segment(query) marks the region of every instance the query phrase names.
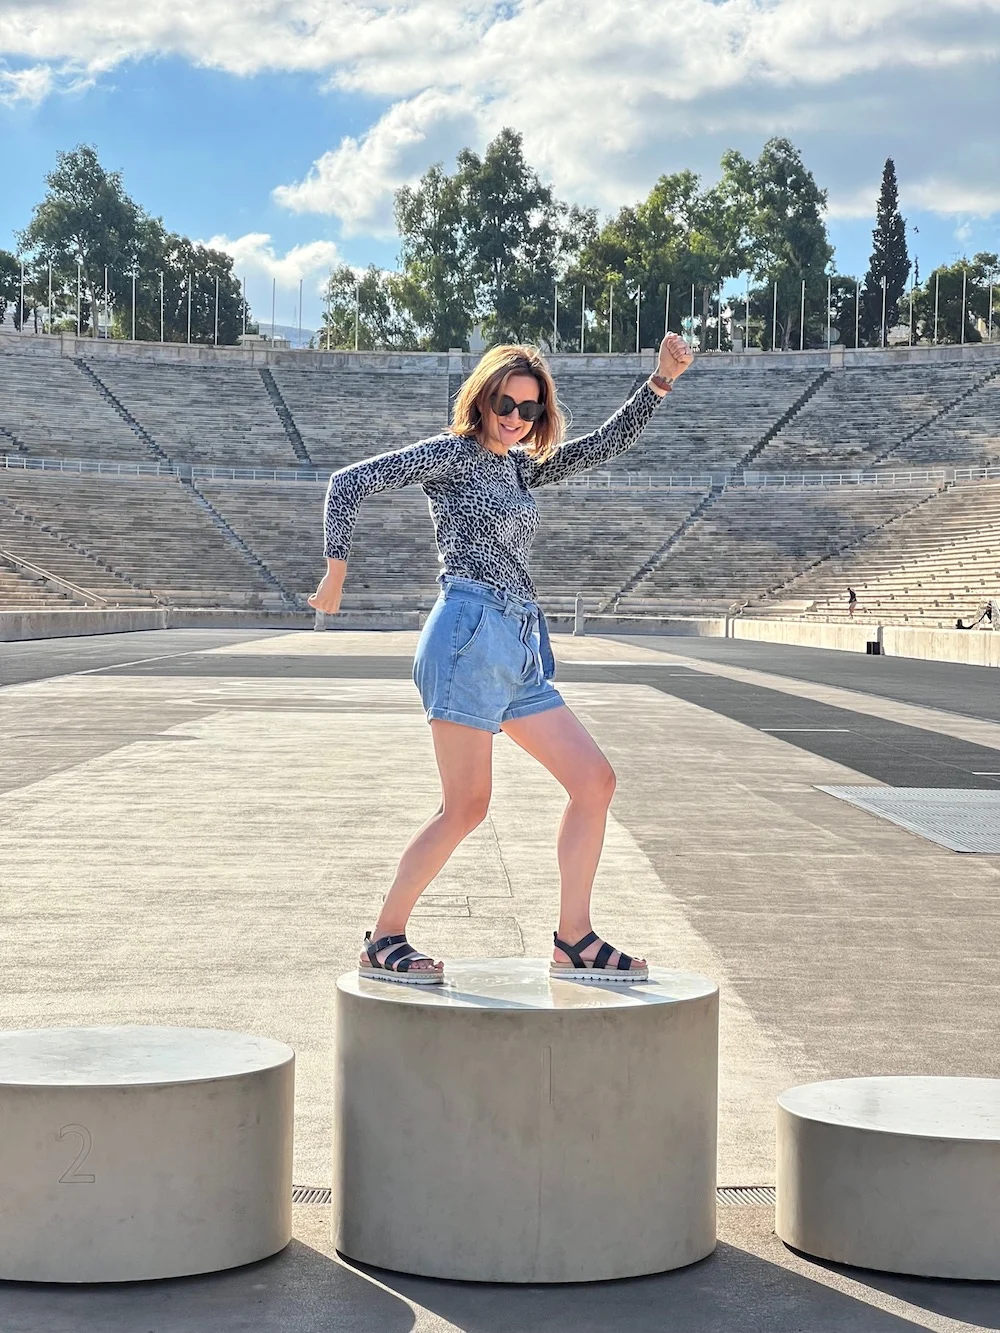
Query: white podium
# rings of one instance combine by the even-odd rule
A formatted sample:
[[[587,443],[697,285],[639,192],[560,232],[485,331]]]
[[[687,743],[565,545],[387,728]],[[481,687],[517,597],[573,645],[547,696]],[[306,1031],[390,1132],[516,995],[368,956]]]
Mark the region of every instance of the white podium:
[[[649,982],[627,986],[548,980],[548,964],[540,960],[447,961],[447,984],[418,988],[361,978],[353,971],[338,981],[333,1240],[342,1254],[372,1265],[431,1277],[513,1283],[551,1283],[610,1279],[666,1271],[706,1257],[715,1247],[718,1038],[718,988],[701,975],[652,969]]]
[[[41,1029],[0,1033],[0,1279],[62,1283],[131,1281],[211,1272],[259,1260],[282,1249],[291,1239],[291,1211],[294,1053],[288,1046],[261,1038],[211,1029],[128,1027]]]
[[[820,1082],[788,1090],[778,1098],[776,1234],[788,1244],[811,1255],[846,1264],[904,1274],[948,1278],[1000,1280],[1000,1080],[970,1078],[882,1077]]]

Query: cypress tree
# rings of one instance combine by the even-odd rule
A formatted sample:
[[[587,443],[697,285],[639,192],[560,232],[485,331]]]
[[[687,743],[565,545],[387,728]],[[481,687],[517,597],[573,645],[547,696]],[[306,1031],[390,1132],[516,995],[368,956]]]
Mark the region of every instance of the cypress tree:
[[[868,270],[862,287],[860,319],[862,340],[874,346],[881,343],[882,318],[883,276],[886,282],[886,332],[897,323],[898,303],[904,293],[910,268],[904,221],[898,210],[898,189],[894,161],[890,158],[885,162],[873,236],[873,249]]]

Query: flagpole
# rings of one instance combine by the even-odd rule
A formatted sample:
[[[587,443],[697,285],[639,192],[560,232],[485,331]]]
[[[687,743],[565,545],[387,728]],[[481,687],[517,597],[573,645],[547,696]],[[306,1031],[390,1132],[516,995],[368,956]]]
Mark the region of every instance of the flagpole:
[[[214,323],[214,346],[218,346],[219,308],[219,277],[216,273],[215,282],[215,300]]]
[[[963,268],[963,275],[962,310],[962,321],[961,344],[964,345],[966,338],[967,296],[967,269]]]
[[[804,351],[804,324],[805,302],[805,281],[803,278],[801,286],[800,328],[800,351]]]
[[[131,329],[132,341],[136,341],[136,273],[133,269],[132,276],[132,294],[131,317]]]
[[[584,283],[582,287],[581,306],[581,320],[580,343],[580,353],[583,354],[584,350],[585,315],[586,303],[586,286]]]
[[[934,332],[933,341],[936,346],[938,339],[939,301],[940,271],[935,273],[935,297],[934,320]]]
[[[777,340],[777,299],[778,295],[777,288],[777,282],[775,281],[773,287],[773,303],[772,326],[772,351],[777,350],[776,346]]]
[[[669,324],[670,302],[671,286],[669,282],[666,286],[665,307],[664,336],[669,332]]]
[[[608,340],[608,353],[610,354],[612,350],[613,309],[613,285],[609,284],[609,317]]]
[[[830,351],[831,347],[831,330],[832,314],[831,310],[832,302],[832,278],[828,276],[828,290],[827,313],[827,350]]]

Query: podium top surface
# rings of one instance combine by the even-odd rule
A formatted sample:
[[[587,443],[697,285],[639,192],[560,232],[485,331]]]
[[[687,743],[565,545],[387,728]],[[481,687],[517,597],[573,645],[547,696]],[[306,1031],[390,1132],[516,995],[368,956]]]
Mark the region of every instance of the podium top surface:
[[[503,958],[445,961],[446,980],[443,984],[409,985],[361,977],[355,969],[338,978],[338,989],[351,995],[388,1003],[431,1006],[446,1009],[551,1010],[606,1011],[614,1009],[682,1003],[712,995],[718,990],[716,983],[697,973],[650,968],[647,982],[584,982],[549,978],[549,961],[541,959]]]
[[[801,1118],[845,1127],[908,1136],[956,1141],[1000,1141],[1000,1079],[920,1076],[889,1076],[825,1081],[792,1088],[779,1095],[778,1104],[786,1111]]]
[[[245,1075],[284,1065],[295,1057],[291,1048],[283,1043],[251,1035],[213,1029],[165,1027],[122,1026],[104,1027],[45,1028],[0,1032],[0,1086],[49,1087],[53,1086],[102,1087],[195,1083]]]

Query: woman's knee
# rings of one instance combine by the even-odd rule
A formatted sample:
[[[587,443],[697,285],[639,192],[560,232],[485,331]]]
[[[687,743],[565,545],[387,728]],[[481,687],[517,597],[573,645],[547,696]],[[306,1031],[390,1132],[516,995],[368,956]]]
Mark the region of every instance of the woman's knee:
[[[617,780],[615,771],[603,756],[600,761],[589,764],[577,773],[569,790],[570,799],[598,804],[610,804],[616,788]]]
[[[490,803],[491,791],[463,793],[445,801],[440,808],[442,817],[466,834],[479,826],[486,818]]]

